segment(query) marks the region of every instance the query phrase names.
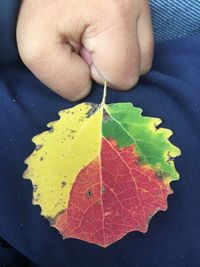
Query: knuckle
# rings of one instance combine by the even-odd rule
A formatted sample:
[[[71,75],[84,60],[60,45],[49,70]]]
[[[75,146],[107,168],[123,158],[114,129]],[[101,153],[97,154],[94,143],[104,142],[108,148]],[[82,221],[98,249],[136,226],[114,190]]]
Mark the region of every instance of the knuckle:
[[[144,74],[150,71],[152,67],[152,62],[149,64],[144,65],[141,71],[141,74]]]
[[[127,90],[131,89],[133,87],[138,83],[139,79],[139,74],[135,74],[133,75],[128,79],[127,79],[125,84],[124,85],[124,89]]]
[[[135,86],[138,82],[140,76],[139,73],[138,69],[134,69],[136,70],[133,70],[125,75],[123,75],[123,79],[122,77],[120,84],[119,82],[120,88],[120,89],[125,91],[130,89]]]
[[[26,44],[20,47],[19,49],[19,53],[21,58],[25,65],[31,66],[36,64],[40,59],[41,61],[43,57],[44,59],[44,50],[41,45],[36,43],[31,43],[33,44],[26,43]]]
[[[74,102],[81,100],[89,94],[91,86],[91,84],[89,84],[89,86],[84,90],[82,90],[79,92],[78,93],[75,91],[68,92],[67,96],[66,97],[69,101]]]
[[[143,60],[143,64],[141,66],[141,72],[139,73],[144,74],[150,71],[152,67],[153,61],[153,57],[151,56],[152,57],[147,57],[147,58]]]
[[[133,66],[128,70],[130,71],[127,71],[127,75],[125,77],[125,81],[126,89],[130,89],[138,83],[139,78],[140,74],[139,70],[139,66],[135,66],[137,65]]]
[[[154,41],[152,36],[151,38],[150,38],[146,41],[146,45],[144,49],[144,51],[142,57],[145,59],[147,59],[147,61],[151,62],[153,58],[154,46]]]
[[[83,95],[81,94],[82,95],[76,94],[68,94],[66,98],[70,101],[73,102],[74,102],[78,101],[82,99],[87,95]]]
[[[123,65],[123,63],[119,64],[121,66],[118,66],[112,74],[113,74],[112,79],[110,79],[110,82],[113,86],[113,88],[118,89],[124,91],[131,89],[132,87],[136,85],[139,79],[140,75],[140,69],[139,64],[132,63],[130,64],[126,64],[127,62],[125,61]]]
[[[153,60],[154,47],[154,43],[153,41],[149,41],[148,46],[147,44],[146,48],[141,57],[142,62],[141,65],[141,73],[143,74],[147,72],[152,68]]]

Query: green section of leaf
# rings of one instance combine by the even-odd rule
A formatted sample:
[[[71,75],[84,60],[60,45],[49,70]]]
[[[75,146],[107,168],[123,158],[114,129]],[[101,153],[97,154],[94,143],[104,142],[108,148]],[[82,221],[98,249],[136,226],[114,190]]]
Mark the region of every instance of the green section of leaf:
[[[105,106],[105,109],[109,116],[110,117],[106,116],[103,122],[103,135],[108,138],[114,138],[117,142],[119,147],[129,146],[130,144],[134,144],[139,155],[142,164],[147,164],[157,170],[158,176],[164,179],[176,180],[179,179],[179,175],[176,170],[174,164],[173,160],[176,156],[180,155],[180,150],[172,144],[170,143],[169,138],[172,134],[170,130],[162,128],[158,128],[158,126],[161,122],[161,120],[157,118],[145,117],[141,115],[142,109],[134,107],[131,103],[118,103],[116,104],[110,104]]]

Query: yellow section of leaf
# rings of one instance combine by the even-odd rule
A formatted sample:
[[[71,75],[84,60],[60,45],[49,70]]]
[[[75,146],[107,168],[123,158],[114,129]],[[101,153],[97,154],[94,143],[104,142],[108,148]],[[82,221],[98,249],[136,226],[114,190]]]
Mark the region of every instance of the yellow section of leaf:
[[[42,212],[41,214],[52,219],[58,214],[67,208],[72,186],[79,172],[99,155],[101,138],[101,125],[103,113],[102,105],[96,112],[95,109],[98,105],[95,106],[89,103],[83,103],[70,109],[59,112],[60,120],[47,124],[52,129],[34,137],[33,142],[37,145],[35,150],[26,161],[28,168],[24,174],[24,178],[31,179],[34,187],[34,195],[33,204],[39,204],[42,208]]]

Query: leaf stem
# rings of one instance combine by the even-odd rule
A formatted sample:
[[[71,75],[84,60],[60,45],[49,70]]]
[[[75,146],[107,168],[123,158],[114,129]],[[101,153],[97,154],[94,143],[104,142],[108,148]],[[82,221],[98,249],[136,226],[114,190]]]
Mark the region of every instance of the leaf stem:
[[[105,104],[106,97],[107,91],[107,82],[105,79],[104,85],[103,94],[102,103],[101,101],[101,106],[104,106]]]

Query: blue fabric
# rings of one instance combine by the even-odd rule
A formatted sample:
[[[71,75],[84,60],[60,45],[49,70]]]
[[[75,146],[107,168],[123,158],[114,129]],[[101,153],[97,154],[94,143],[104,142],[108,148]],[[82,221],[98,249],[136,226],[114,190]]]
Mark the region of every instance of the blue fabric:
[[[129,234],[120,241],[105,249],[74,239],[63,240],[56,229],[50,228],[49,222],[40,216],[40,207],[32,205],[32,187],[30,181],[22,179],[22,174],[26,167],[23,161],[35,148],[31,141],[31,137],[47,129],[45,126],[48,122],[58,119],[57,112],[62,109],[68,108],[74,105],[56,95],[39,82],[29,71],[21,69],[7,68],[0,69],[0,121],[1,125],[0,138],[0,235],[15,248],[20,251],[39,266],[44,267],[78,267],[82,266],[93,267],[105,267],[160,266],[165,267],[200,266],[200,229],[199,225],[200,219],[200,196],[199,192],[200,184],[199,174],[200,170],[200,142],[199,138],[200,104],[200,51],[199,47],[200,35],[184,39],[167,42],[156,46],[156,52],[152,71],[143,77],[136,89],[126,92],[118,92],[110,89],[108,93],[107,102],[131,101],[135,105],[144,108],[144,115],[159,117],[163,119],[163,126],[172,129],[174,133],[170,140],[182,150],[182,156],[176,159],[175,163],[182,179],[171,184],[175,193],[168,198],[169,209],[165,212],[160,212],[152,219],[147,235],[137,232]],[[100,86],[94,85],[91,95],[84,100],[99,103],[102,96],[102,90]]]
[[[18,54],[15,37],[16,25],[16,23],[18,11],[20,0],[0,0],[0,66],[11,65],[15,65],[19,64],[20,60]]]
[[[0,266],[3,267],[23,267],[30,266],[30,263],[26,258],[13,248],[11,247],[0,247]]]
[[[200,0],[151,0],[150,3],[151,7],[152,19],[153,24],[155,41],[158,42],[162,42],[168,40],[175,39],[186,36],[191,36],[200,33]]]

